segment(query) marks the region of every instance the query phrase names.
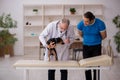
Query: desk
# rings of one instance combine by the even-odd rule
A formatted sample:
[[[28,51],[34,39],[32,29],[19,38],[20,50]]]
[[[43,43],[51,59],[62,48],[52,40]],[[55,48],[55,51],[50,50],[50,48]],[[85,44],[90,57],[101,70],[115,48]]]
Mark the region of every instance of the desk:
[[[77,57],[76,53],[79,52],[79,53],[83,51],[83,46],[82,41],[78,40],[76,40],[70,45],[70,49],[74,50],[73,51],[72,56],[74,57],[71,59],[76,60],[78,60]]]
[[[74,40],[74,42],[70,45],[70,49],[73,49],[78,48],[83,49],[82,42],[83,41],[78,40]]]
[[[53,61],[49,62],[40,60],[20,60],[16,62],[13,66],[17,69],[23,69],[24,71],[24,80],[29,80],[29,70],[39,69],[43,69],[41,70],[46,69],[66,69],[71,70],[69,69],[76,70],[88,70],[89,69],[94,70],[94,69],[98,70],[99,68],[99,70],[103,69],[107,69],[111,68],[109,67],[111,64],[111,58],[110,57],[106,58],[108,59],[104,58],[106,56],[102,57],[105,59],[99,60],[100,61],[96,63],[99,64],[97,63],[101,62],[99,65],[106,65],[107,64],[107,66],[95,67],[94,65],[90,67],[86,66],[83,67],[83,66],[79,64],[83,64],[78,62],[79,61]],[[110,62],[108,63],[103,64],[102,62]],[[84,64],[86,62],[86,58],[84,62],[83,60]],[[101,59],[100,57],[99,59]],[[93,59],[92,61],[94,61]],[[97,59],[96,61],[98,61]]]
[[[76,52],[78,51],[80,51],[78,52],[83,51],[82,41],[78,40],[73,40],[75,41],[71,44],[69,49],[73,49],[73,57],[75,58],[72,58],[76,60]],[[41,59],[41,55],[42,55],[41,49],[45,49],[45,48],[40,41],[40,46],[39,59]]]

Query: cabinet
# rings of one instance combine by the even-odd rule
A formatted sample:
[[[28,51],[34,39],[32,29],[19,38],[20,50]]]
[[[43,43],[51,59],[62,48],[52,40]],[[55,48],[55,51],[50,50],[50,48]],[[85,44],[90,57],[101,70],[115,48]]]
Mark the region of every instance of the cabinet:
[[[43,9],[42,5],[24,5],[23,8],[24,12],[23,10],[23,17],[24,21],[23,19],[24,31],[24,39],[23,37],[24,41],[24,51],[25,57],[28,57],[35,58],[39,56],[39,41],[38,37],[41,31],[42,31],[43,25]]]
[[[62,18],[68,18],[73,26],[74,26],[74,30],[75,32],[76,38],[78,37],[76,26],[78,23],[82,18],[83,13],[87,12],[85,11],[90,11],[94,13],[96,17],[98,17],[102,19],[104,19],[103,9],[103,5],[101,4],[57,4],[59,5],[51,4],[44,4],[40,5],[32,4],[24,4],[23,7],[23,18],[24,34],[24,54],[27,55],[31,55],[31,57],[39,58],[39,46],[40,48],[39,43],[39,35],[42,31],[51,21],[58,20]],[[74,8],[76,9],[76,13],[75,14],[71,14],[69,10],[71,9],[69,8]]]

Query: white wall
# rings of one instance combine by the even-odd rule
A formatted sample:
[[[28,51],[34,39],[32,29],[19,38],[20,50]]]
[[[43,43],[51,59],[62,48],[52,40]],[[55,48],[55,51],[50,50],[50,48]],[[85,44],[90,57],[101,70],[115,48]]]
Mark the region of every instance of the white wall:
[[[16,20],[17,20],[18,24],[17,28],[16,29],[12,29],[11,32],[16,33],[16,38],[17,36],[18,40],[16,43],[14,49],[15,47],[15,55],[23,55],[23,21],[22,23],[23,19],[22,17],[23,17],[22,13],[23,15],[22,10],[22,1],[20,0],[12,0],[10,3],[10,0],[0,0],[0,14],[4,13],[2,12],[6,13],[10,13],[12,17]]]
[[[23,12],[22,7],[23,9],[23,4],[103,4],[105,9],[104,15],[105,17],[105,22],[107,26],[107,30],[108,38],[112,40],[112,42],[111,42],[115,55],[117,54],[116,48],[113,37],[117,31],[116,27],[115,26],[112,22],[112,20],[114,17],[115,16],[119,14],[120,14],[120,5],[119,7],[120,0],[0,0],[0,14],[4,13],[3,12],[7,13],[11,13],[13,18],[18,21],[18,28],[16,29],[11,30],[11,32],[15,32],[17,33],[16,37],[17,35],[18,40],[15,45],[15,55],[23,55]]]

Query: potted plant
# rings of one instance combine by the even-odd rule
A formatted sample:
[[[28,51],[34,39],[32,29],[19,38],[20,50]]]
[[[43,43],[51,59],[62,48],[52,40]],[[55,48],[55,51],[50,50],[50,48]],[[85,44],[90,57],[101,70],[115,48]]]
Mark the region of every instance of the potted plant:
[[[36,15],[38,13],[38,9],[33,9],[33,11]]]
[[[75,14],[76,10],[75,8],[70,8],[69,10],[71,14]]]
[[[10,28],[16,28],[17,26],[17,22],[16,21],[12,19],[10,14],[4,15],[6,14],[2,14],[0,17],[0,29],[1,27],[0,31],[1,29],[0,34],[0,48],[2,48],[2,52],[5,54],[3,55],[8,54],[11,56],[15,55],[14,54],[13,51],[13,47],[16,41],[17,41],[17,37],[16,39],[15,34],[11,34],[9,31]]]
[[[117,46],[116,49],[119,53],[120,51],[120,15],[119,15],[115,16],[115,18],[113,20],[113,22],[119,30],[115,35],[114,38],[114,40]]]

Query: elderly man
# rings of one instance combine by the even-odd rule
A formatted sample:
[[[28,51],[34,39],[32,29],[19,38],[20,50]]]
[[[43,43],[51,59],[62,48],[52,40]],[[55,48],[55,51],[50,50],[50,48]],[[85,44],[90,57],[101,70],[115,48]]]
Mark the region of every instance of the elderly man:
[[[70,21],[69,20],[64,18],[64,19],[56,21],[54,21],[48,24],[47,26],[40,35],[39,38],[44,47],[46,47],[45,53],[44,60],[48,60],[48,49],[47,49],[48,47],[55,48],[56,48],[56,50],[58,57],[58,61],[60,60],[62,61],[69,60],[69,48],[70,44],[74,41],[74,27],[70,25]],[[46,39],[54,38],[58,38],[58,37],[62,38],[65,44],[63,45],[51,45],[53,44],[47,45],[46,43]],[[48,70],[48,80],[55,80],[55,70]],[[61,80],[67,80],[67,70],[60,70],[61,72]]]

